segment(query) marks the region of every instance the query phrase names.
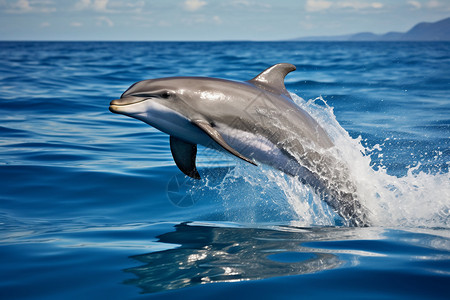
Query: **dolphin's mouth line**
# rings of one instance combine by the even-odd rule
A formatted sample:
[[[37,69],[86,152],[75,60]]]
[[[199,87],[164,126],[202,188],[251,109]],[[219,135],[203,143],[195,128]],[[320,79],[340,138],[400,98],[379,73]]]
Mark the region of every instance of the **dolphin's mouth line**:
[[[148,98],[142,99],[132,99],[122,98],[120,99],[116,99],[111,101],[110,106],[126,106],[136,104],[148,100]]]
[[[109,108],[110,112],[121,114],[126,114],[121,110],[125,107],[134,105],[145,101],[149,99],[147,98],[119,98],[121,99],[116,99],[111,101]]]

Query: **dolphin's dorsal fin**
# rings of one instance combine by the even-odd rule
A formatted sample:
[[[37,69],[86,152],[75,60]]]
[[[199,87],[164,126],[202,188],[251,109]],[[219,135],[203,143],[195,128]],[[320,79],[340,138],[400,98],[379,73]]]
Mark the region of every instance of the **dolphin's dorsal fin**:
[[[197,145],[182,141],[182,140],[177,138],[173,136],[170,136],[170,146],[173,158],[176,164],[181,171],[186,175],[192,178],[196,179],[200,179],[200,176],[196,168],[196,161]]]
[[[274,93],[279,93],[291,97],[285,87],[284,83],[285,75],[297,69],[294,65],[287,63],[281,63],[272,66],[268,68],[262,72],[254,78],[248,81],[248,82],[253,84],[259,87]]]
[[[256,166],[257,164],[248,158],[244,156],[237,151],[229,145],[226,142],[221,135],[217,130],[213,128],[209,122],[205,120],[193,120],[192,123],[196,125],[201,129],[212,139],[224,149],[230,153],[243,160],[252,164]]]

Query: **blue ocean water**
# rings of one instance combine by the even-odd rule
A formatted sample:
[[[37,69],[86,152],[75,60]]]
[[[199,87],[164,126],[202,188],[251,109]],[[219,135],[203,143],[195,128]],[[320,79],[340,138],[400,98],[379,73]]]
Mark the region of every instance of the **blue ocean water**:
[[[230,42],[199,43],[189,42],[0,42],[0,299],[77,299],[182,298],[186,299],[236,298],[289,299],[293,298],[382,299],[448,299],[450,280],[450,149],[450,43],[372,43]],[[264,166],[255,168],[208,149],[199,149],[198,164],[203,181],[187,179],[176,167],[171,156],[167,135],[141,122],[108,112],[109,101],[118,97],[134,82],[145,79],[172,76],[209,76],[237,80],[247,80],[279,61],[297,65],[297,71],[287,75],[286,86],[297,104],[309,112],[327,131],[350,168],[373,225],[367,228],[342,227],[338,216],[307,188],[293,178]]]

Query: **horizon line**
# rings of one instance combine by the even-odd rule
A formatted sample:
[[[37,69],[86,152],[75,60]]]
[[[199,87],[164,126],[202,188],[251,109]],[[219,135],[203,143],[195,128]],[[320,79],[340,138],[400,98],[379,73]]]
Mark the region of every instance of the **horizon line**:
[[[7,39],[4,40],[0,39],[0,42],[126,42],[137,42],[135,43],[144,42],[169,43],[173,42],[178,43],[186,43],[190,42],[195,43],[216,43],[225,42],[251,42],[255,43],[264,42],[293,42],[297,43],[320,42],[330,42],[349,43],[372,42],[379,43],[402,42],[450,42],[450,40],[332,40],[334,39],[326,40],[316,40],[296,39],[274,40],[248,40],[244,39],[228,40],[92,40],[88,39],[84,40],[79,40],[75,39],[71,40],[67,40],[47,39],[37,40],[19,39],[15,40]]]

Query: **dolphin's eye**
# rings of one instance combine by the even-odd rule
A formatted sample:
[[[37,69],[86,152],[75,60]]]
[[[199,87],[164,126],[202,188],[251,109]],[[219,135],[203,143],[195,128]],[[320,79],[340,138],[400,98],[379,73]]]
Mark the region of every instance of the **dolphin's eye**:
[[[161,99],[162,98],[167,99],[170,97],[170,93],[166,91],[160,94]]]

